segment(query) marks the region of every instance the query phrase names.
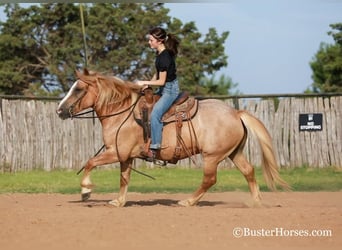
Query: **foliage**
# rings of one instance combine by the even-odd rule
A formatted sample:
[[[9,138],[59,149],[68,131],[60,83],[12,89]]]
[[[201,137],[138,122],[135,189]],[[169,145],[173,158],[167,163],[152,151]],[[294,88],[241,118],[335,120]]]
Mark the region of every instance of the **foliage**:
[[[202,78],[198,85],[196,87],[196,93],[200,94],[213,95],[237,95],[241,94],[238,90],[232,91],[237,88],[238,84],[239,83],[234,83],[230,77],[223,75],[222,75],[217,79],[215,78],[215,74],[210,78]]]
[[[223,67],[227,66],[227,57],[224,53],[224,43],[228,36],[229,32],[224,32],[219,36],[213,27],[203,36],[197,29],[193,22],[183,24],[179,19],[168,16],[169,10],[161,3],[97,3],[84,5],[84,15],[87,47],[84,47],[79,4],[71,3],[51,3],[30,5],[27,9],[17,4],[4,4],[7,21],[0,23],[0,94],[13,94],[36,95],[43,91],[55,95],[68,90],[71,83],[75,80],[74,71],[87,65],[90,69],[106,73],[112,73],[125,79],[132,80],[150,78],[154,73],[154,52],[149,48],[146,37],[148,30],[155,26],[160,26],[177,35],[181,42],[180,52],[177,58],[178,72],[181,88],[194,93],[199,82],[206,74],[212,74]]]
[[[342,23],[335,24],[331,24],[330,27],[338,31],[336,33],[331,31],[327,33],[332,36],[336,43],[333,45],[322,43],[318,51],[313,59],[310,63],[313,73],[312,77],[313,81],[312,87],[314,92],[342,92]]]

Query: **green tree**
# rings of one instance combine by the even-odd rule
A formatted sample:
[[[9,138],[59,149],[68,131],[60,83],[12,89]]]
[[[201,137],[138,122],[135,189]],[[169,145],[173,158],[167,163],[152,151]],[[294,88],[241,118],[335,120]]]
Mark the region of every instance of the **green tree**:
[[[197,95],[235,95],[242,94],[236,89],[239,83],[234,83],[230,77],[222,74],[219,78],[216,78],[214,74],[211,78],[205,77],[204,76],[201,80],[199,85],[197,85],[197,89],[196,91]]]
[[[57,90],[66,90],[77,64],[80,60],[79,54],[82,47],[81,38],[81,34],[79,34],[80,21],[78,8],[74,5],[56,4],[46,4],[41,7],[33,5],[26,9],[21,7],[17,4],[7,4],[5,10],[8,19],[5,23],[1,23],[0,46],[0,92],[7,94],[30,94],[28,90],[40,90],[40,86],[47,93]]]
[[[330,27],[334,29],[338,31],[336,32],[331,31],[327,33],[332,36],[335,40],[336,44],[331,45],[323,43],[321,44],[319,49],[310,63],[311,68],[313,72],[312,76],[313,82],[312,86],[313,92],[325,93],[326,92],[342,92],[342,23],[335,24],[331,24]]]
[[[143,79],[150,78],[154,72],[154,52],[149,48],[146,37],[148,30],[155,26],[160,26],[177,35],[181,41],[179,57],[177,57],[178,73],[182,89],[195,93],[197,86],[204,75],[214,73],[222,67],[227,66],[227,57],[224,53],[224,43],[228,36],[229,32],[224,32],[219,36],[213,27],[203,36],[197,29],[193,22],[183,24],[179,19],[168,16],[169,10],[160,3],[100,3],[84,5],[84,16],[86,31],[87,54],[84,49],[79,5],[70,3],[50,3],[35,5],[23,9],[19,4],[5,4],[6,22],[0,23],[0,94],[32,94],[36,95],[42,92],[56,95],[69,89],[71,83],[75,80],[74,71],[78,68],[83,68],[87,59],[89,69],[107,73],[112,73],[127,80]]]

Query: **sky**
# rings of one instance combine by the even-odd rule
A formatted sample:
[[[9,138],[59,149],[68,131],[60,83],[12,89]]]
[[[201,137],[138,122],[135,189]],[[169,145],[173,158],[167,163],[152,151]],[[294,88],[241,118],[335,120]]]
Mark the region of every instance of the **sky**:
[[[223,75],[231,77],[233,82],[238,84],[236,89],[245,94],[281,94],[302,93],[312,84],[310,63],[317,52],[321,43],[333,44],[334,40],[326,32],[331,31],[330,24],[342,22],[342,0],[224,0],[208,2],[210,0],[202,2],[183,1],[188,3],[165,3],[165,7],[170,9],[169,16],[179,18],[183,23],[194,21],[196,26],[201,33],[206,34],[211,26],[220,34],[225,31],[230,31],[225,44],[225,52],[228,56],[228,66],[216,73],[216,77]],[[0,20],[4,22],[4,16],[0,7]]]
[[[251,1],[243,0],[229,0],[224,2],[204,3],[168,3],[164,6],[170,9],[170,16],[179,18],[183,22],[194,21],[200,33],[207,33],[210,26],[214,27],[220,35],[223,31],[230,31],[225,44],[225,51],[228,56],[228,67],[215,74],[219,76],[223,74],[231,77],[234,83],[238,83],[237,89],[245,94],[281,94],[302,93],[312,84],[310,62],[319,49],[321,42],[334,44],[333,38],[326,33],[331,30],[329,25],[335,23],[342,22],[342,1],[334,0],[255,0]]]

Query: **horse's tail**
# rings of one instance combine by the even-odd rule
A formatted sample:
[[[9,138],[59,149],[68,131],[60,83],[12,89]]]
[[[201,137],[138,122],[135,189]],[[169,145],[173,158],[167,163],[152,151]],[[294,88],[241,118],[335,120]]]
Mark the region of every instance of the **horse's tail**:
[[[270,135],[268,131],[262,122],[258,119],[250,114],[246,111],[238,111],[239,116],[243,123],[247,128],[250,131],[255,135],[258,140],[262,153],[262,170],[265,181],[268,187],[272,190],[276,190],[276,185],[280,186],[284,189],[289,190],[290,186],[279,176],[278,167],[276,160],[275,155],[272,144],[272,140]]]

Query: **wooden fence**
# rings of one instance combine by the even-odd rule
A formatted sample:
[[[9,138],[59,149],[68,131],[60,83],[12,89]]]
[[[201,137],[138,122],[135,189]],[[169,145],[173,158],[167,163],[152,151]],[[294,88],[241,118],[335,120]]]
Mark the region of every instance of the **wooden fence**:
[[[101,131],[100,124],[97,120],[69,120],[63,121],[59,119],[55,112],[58,100],[52,99],[21,99],[14,97],[0,97],[0,172],[11,172],[36,169],[36,168],[48,170],[60,168],[79,169],[102,145]],[[256,96],[241,96],[223,100],[229,105],[248,110],[262,121],[271,134],[275,148],[278,162],[281,167],[296,167],[300,166],[319,167],[333,166],[342,167],[342,96],[313,96],[309,97],[297,95],[298,96],[270,96],[264,100]],[[323,118],[322,123],[323,131],[299,131],[299,115],[305,113],[321,113]],[[261,162],[261,156],[258,145],[254,138],[250,136],[245,151],[247,157],[253,165],[260,166]],[[190,167],[195,167],[190,159],[179,161],[179,165]],[[226,160],[220,166],[233,166],[230,161]],[[142,161],[137,160],[135,164],[139,165]],[[200,156],[196,158],[200,161]]]

